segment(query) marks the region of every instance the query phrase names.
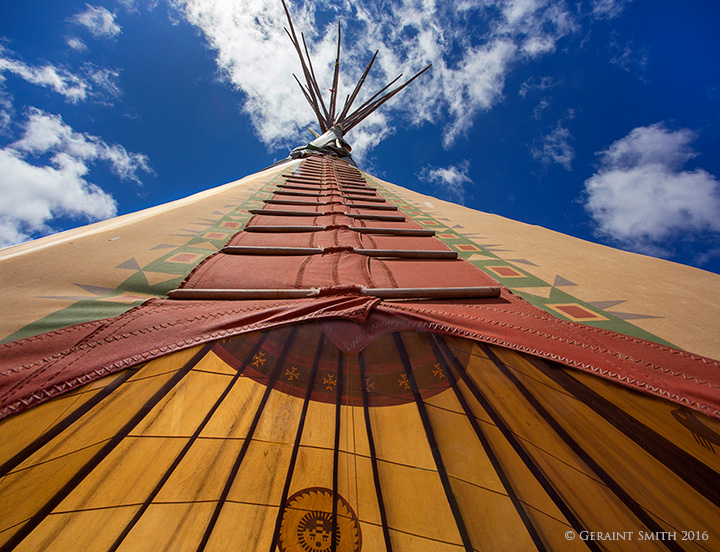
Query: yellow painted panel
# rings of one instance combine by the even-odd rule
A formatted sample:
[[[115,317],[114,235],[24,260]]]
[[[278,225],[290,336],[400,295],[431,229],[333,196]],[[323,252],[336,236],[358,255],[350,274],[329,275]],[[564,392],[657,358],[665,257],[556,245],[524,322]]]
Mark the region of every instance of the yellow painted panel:
[[[435,465],[415,402],[391,407],[374,408],[370,410],[371,424],[375,442],[377,457],[383,460],[428,469],[435,469]]]
[[[233,440],[200,438],[196,440],[156,497],[155,502],[188,502],[211,501],[218,499],[227,480],[230,470],[236,459],[244,441],[240,439]]]
[[[448,474],[482,488],[498,493],[505,494],[505,490],[480,441],[466,416],[428,406],[427,410],[438,446],[446,469]]]
[[[372,471],[371,459],[364,457],[340,453],[339,458],[339,471],[338,492],[351,506],[360,521],[367,522],[372,524],[379,525],[381,521]]]
[[[70,494],[55,510],[64,511],[143,503],[175,459],[187,440],[185,439],[149,438],[136,438],[128,437],[121,442]]]
[[[362,407],[347,407],[343,406],[343,418],[344,422],[342,428],[340,444],[340,449],[345,451],[352,452],[365,456],[370,456],[367,430],[364,417],[364,412]]]
[[[452,389],[447,389],[434,396],[424,399],[424,401],[427,405],[431,405],[440,409],[448,410],[454,412],[464,415],[464,412]]]
[[[145,380],[125,383],[109,397],[96,406],[93,411],[76,422],[57,437],[23,463],[19,468],[20,469],[63,456],[89,445],[107,440],[115,436],[122,427],[130,421],[155,393],[172,377],[173,373],[166,374]]]
[[[255,551],[265,551],[270,549],[273,533],[278,512],[278,507],[268,507],[251,504],[245,504],[228,502],[224,505],[208,544],[207,550],[214,552],[236,552],[240,550]]]
[[[333,449],[318,449],[309,447],[301,446],[299,450],[290,490],[289,496],[303,489],[314,487],[319,487],[332,489],[333,462]]]
[[[174,372],[181,368],[194,357],[196,353],[200,351],[203,345],[197,346],[160,357],[142,366],[128,381],[131,382],[145,380],[149,378]]]
[[[193,369],[193,371],[202,371],[228,375],[233,376],[237,375],[237,370],[226,363],[211,351],[203,358],[202,362]]]
[[[384,551],[386,550],[382,528],[380,525],[367,523],[360,521],[361,546],[362,546],[361,550],[368,551]]]
[[[571,376],[596,392],[684,450],[720,473],[720,420],[703,415],[694,411],[691,412],[675,404],[652,397],[583,372],[565,369]]]
[[[96,381],[75,392],[51,400],[46,403],[5,419],[0,424],[0,464],[4,463],[78,408],[84,404],[121,374],[115,374]]]
[[[357,515],[359,510],[359,498],[360,486],[357,460],[356,455],[338,452],[338,484],[337,488],[338,492],[350,505]],[[369,488],[361,489],[368,492],[372,489],[372,472],[364,474],[363,480],[371,485]],[[366,501],[371,497],[365,496]],[[367,467],[371,466],[368,462]]]
[[[589,469],[572,454],[559,436],[554,432],[549,430],[546,424],[540,415],[536,413],[517,389],[496,367],[489,367],[484,362],[481,371],[476,365],[474,356],[467,368],[468,375],[485,398],[492,404],[493,408],[502,418],[507,426],[517,433],[519,437],[532,443],[549,456],[559,458],[567,464],[567,468],[585,473],[591,478]]]
[[[309,404],[305,424],[301,440],[301,444],[305,446],[317,447],[329,449],[333,449],[334,445],[335,417],[336,405],[314,401]]]
[[[102,446],[102,443],[77,450],[60,458],[41,463],[33,467],[13,472],[6,476],[0,483],[0,531],[4,530],[29,519],[45,505],[77,472]],[[16,530],[0,533],[0,543],[5,542]]]
[[[622,527],[623,532],[642,529],[641,524],[617,498],[577,456],[529,405],[527,401],[503,375],[486,369],[481,378],[473,378],[512,432],[519,438],[537,466],[548,478],[566,503],[570,504],[572,510],[581,522],[585,524],[595,523],[601,520],[603,526],[610,530],[615,527]]]
[[[295,439],[299,420],[302,409],[303,400],[274,390],[270,395],[264,408],[253,438],[258,440],[276,442],[292,445]]]
[[[228,496],[229,501],[263,504],[279,505],[285,482],[292,449],[290,446],[252,440],[244,457]]]
[[[536,358],[531,361],[530,357],[524,355],[512,350],[499,347],[492,347],[493,353],[513,372],[517,374],[522,374],[524,377],[534,381],[536,385],[547,388],[547,392],[565,392],[562,387],[551,379],[543,375],[532,362],[543,362],[542,359]],[[481,350],[478,346],[475,350]]]
[[[15,548],[15,552],[32,552],[41,551],[64,552],[68,551],[101,552],[107,551],[125,527],[137,510],[137,506],[54,514],[45,518],[42,523]]]
[[[528,551],[536,549],[520,517],[508,496],[487,490],[451,477],[451,486],[473,547],[478,550],[517,550]]]
[[[387,462],[380,462],[379,467],[380,480],[387,513],[389,527],[398,531],[455,544],[461,544],[460,536],[439,476],[437,472],[403,466]]]
[[[543,520],[547,517],[565,522],[564,517],[549,497],[530,470],[518,456],[499,429],[494,425],[483,420],[489,416],[475,400],[469,400],[469,404],[489,442],[491,447],[498,459],[502,469],[508,478],[511,486],[515,491],[521,501],[528,505],[528,511],[536,524]],[[458,387],[466,398],[472,397],[464,382],[458,382]],[[525,441],[521,441],[524,447],[528,445]]]
[[[602,479],[601,472],[596,473],[570,446],[522,393],[519,387],[499,371],[484,370],[481,378],[471,371],[473,379],[510,429],[521,442],[541,473],[545,474],[565,502],[584,526],[600,531],[621,531],[638,533],[648,529],[632,510],[632,502],[623,497],[626,492],[642,509],[657,516],[663,529],[676,530],[699,523],[707,527],[710,538],[719,538],[714,528],[720,526],[720,517],[714,507],[664,466],[582,402],[547,380],[541,372],[529,373],[532,366],[520,363],[520,371],[509,367],[512,353],[504,353],[506,365],[543,406],[548,413],[569,435],[617,484],[622,491],[617,494]]]
[[[246,377],[240,377],[201,433],[201,437],[208,438],[244,438],[251,424],[266,388],[266,387]]]
[[[519,373],[519,378],[533,393],[539,401],[570,435],[609,475],[627,493],[645,509],[661,519],[661,526],[670,530],[685,530],[689,527],[701,527],[708,532],[710,539],[720,543],[720,512],[710,502],[695,491],[670,469],[656,459],[583,403],[563,392],[550,392],[548,387]],[[629,527],[625,531],[645,529],[641,526],[633,527],[629,521],[619,526],[621,518],[615,523],[602,509],[595,515],[606,531],[616,527]],[[586,494],[573,499],[573,501],[596,504],[598,498],[596,494],[591,502]],[[573,472],[568,472],[564,479],[569,480]],[[594,492],[593,486],[587,486],[588,493]]]
[[[136,427],[130,435],[159,436],[181,436],[190,437],[198,427],[209,411],[223,392],[231,382],[231,377],[226,375],[212,374],[191,370],[158,404]]]
[[[339,442],[339,450],[354,453],[359,450],[362,450],[362,454],[369,455],[369,447],[367,441],[367,434],[363,411],[362,407],[353,407],[342,405],[341,412]]]
[[[429,538],[390,529],[390,536],[393,552],[464,552],[465,548],[460,544],[445,542]]]
[[[122,428],[173,375],[168,369],[177,370],[198,348],[193,351],[185,351],[153,361],[142,367],[138,372],[157,373],[161,375],[145,378],[132,378],[44,447],[36,452],[0,482],[0,530],[27,519],[43,506],[92,459],[95,454]],[[40,412],[47,410],[54,420],[57,415],[51,401],[34,409]]]
[[[146,511],[124,540],[119,549],[120,552],[173,551],[196,550],[210,519],[215,503],[201,503],[152,504]]]

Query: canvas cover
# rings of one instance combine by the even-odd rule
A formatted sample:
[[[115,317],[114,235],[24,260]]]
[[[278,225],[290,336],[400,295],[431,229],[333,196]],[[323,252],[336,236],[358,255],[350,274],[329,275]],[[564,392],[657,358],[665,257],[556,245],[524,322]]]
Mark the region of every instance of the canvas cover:
[[[580,536],[587,531],[632,533],[631,546],[647,549],[639,534],[702,529],[701,537],[680,544],[664,540],[651,545],[674,549],[711,549],[718,523],[718,362],[671,345],[698,342],[702,353],[714,355],[718,276],[586,243],[450,205],[385,184],[340,161],[318,156],[294,162],[180,202],[9,249],[0,259],[9,316],[3,316],[2,375],[3,459],[0,495],[2,549],[125,548],[332,550],[628,549],[628,538],[599,544]],[[433,288],[499,288],[500,296],[455,298],[422,296]],[[310,297],[228,299],[222,292],[313,289]],[[374,290],[415,289],[416,298],[388,299],[371,295]],[[589,257],[605,264],[604,273],[582,276],[576,266]],[[215,298],[187,296],[193,292],[221,294]],[[622,269],[634,277],[623,283]],[[387,250],[381,257],[366,251]]]

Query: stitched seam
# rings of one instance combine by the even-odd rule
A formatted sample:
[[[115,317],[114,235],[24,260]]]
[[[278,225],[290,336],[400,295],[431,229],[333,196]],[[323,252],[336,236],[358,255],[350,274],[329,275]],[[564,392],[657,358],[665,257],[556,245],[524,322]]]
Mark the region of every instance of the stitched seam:
[[[211,319],[228,315],[267,310],[278,307],[285,307],[287,303],[272,303],[250,307],[225,310],[221,312],[205,313],[193,317],[180,319],[170,322],[162,323],[121,334],[119,332],[127,323],[114,330],[113,334],[92,342],[82,342],[58,354],[24,365],[10,369],[9,373],[14,373],[57,360],[79,351],[85,351],[83,356],[100,344],[117,341],[158,330],[166,329],[178,324],[191,323],[198,320]],[[336,312],[338,316],[350,313],[366,312],[380,300],[370,301],[361,307],[355,307]],[[318,311],[314,311],[304,316],[298,319],[312,318]],[[259,322],[246,327],[254,327],[259,324],[267,325],[267,322]],[[70,363],[68,367],[73,363],[81,360],[81,356]],[[109,325],[103,329],[109,329]],[[156,314],[161,314],[161,310]],[[311,301],[303,301],[307,303]]]
[[[637,364],[641,364],[648,367],[671,375],[677,377],[716,389],[720,389],[720,387],[709,382],[699,380],[695,376],[691,376],[662,367],[648,361],[639,360],[635,358],[612,350],[600,345],[590,345],[584,342],[566,338],[520,326],[487,318],[471,317],[466,317],[468,318],[497,326],[513,329],[551,339],[558,342],[564,343],[596,352],[600,353],[604,353],[622,360],[626,360]],[[400,310],[404,310],[420,314],[432,312],[436,314],[448,314],[440,311],[414,309],[403,306],[385,304],[386,306]],[[701,360],[708,364],[717,366],[717,362],[707,359],[686,355],[695,361]],[[453,314],[452,316],[462,317],[462,315],[457,315]]]

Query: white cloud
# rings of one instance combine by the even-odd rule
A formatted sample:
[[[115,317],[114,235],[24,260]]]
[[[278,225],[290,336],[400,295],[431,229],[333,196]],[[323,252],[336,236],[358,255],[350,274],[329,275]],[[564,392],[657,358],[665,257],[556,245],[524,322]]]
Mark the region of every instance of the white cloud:
[[[118,0],[120,4],[124,6],[128,12],[135,12],[139,11],[137,5],[137,1],[135,0]]]
[[[55,216],[69,216],[75,218],[81,218],[91,221],[106,218],[116,214],[116,204],[112,197],[96,186],[85,181],[83,177],[87,171],[87,166],[63,154],[55,160],[54,166],[35,166],[25,161],[10,148],[0,150],[0,171],[3,175],[0,185],[3,200],[0,204],[0,248],[27,240],[34,234],[48,231],[47,223]]]
[[[161,0],[117,0],[128,12],[133,13],[138,13],[141,7],[147,10],[147,11],[151,11],[155,9],[160,1]]]
[[[636,77],[642,79],[649,60],[648,48],[635,48],[631,43],[621,46],[617,41],[613,41],[610,45],[611,54],[610,62]]]
[[[533,110],[533,118],[538,121],[542,118],[543,113],[550,105],[550,100],[547,98],[542,98],[538,103],[538,104]]]
[[[49,64],[40,67],[29,65],[8,55],[4,49],[0,48],[0,73],[9,72],[32,84],[49,88],[62,95],[71,102],[76,102],[86,99],[89,92],[87,82],[81,77],[63,69]]]
[[[104,102],[119,97],[122,93],[118,83],[120,75],[119,69],[102,68],[90,63],[85,63],[83,66],[86,80],[89,84],[91,96],[98,101]]]
[[[432,184],[441,190],[443,196],[457,203],[464,204],[466,193],[465,184],[473,182],[468,175],[469,165],[469,160],[465,160],[458,164],[445,167],[434,167],[428,166],[424,167],[417,176],[421,180]]]
[[[690,145],[696,134],[687,129],[672,131],[659,124],[646,127],[638,127],[600,153],[601,163],[599,171],[585,182],[586,208],[597,225],[597,233],[633,250],[653,254],[670,255],[666,241],[681,237],[685,239],[701,238],[702,233],[720,233],[720,183],[716,177],[702,169],[683,170],[684,165],[696,155]]]
[[[66,42],[70,48],[79,52],[85,52],[89,50],[82,40],[76,37],[68,37]]]
[[[327,0],[290,6],[298,32],[305,31],[321,90],[330,87],[337,26],[330,24],[324,27],[316,16],[316,11],[341,13],[344,34],[343,47],[353,46],[343,52],[339,99],[349,93],[375,48],[381,51],[356,106],[400,73],[407,77],[432,62],[434,67],[417,83],[402,92],[402,100],[392,100],[382,109],[394,115],[376,124],[373,145],[392,131],[389,120],[421,125],[424,121],[446,121],[444,144],[449,147],[472,126],[477,115],[502,100],[506,76],[514,65],[553,51],[560,39],[578,28],[575,16],[563,3],[543,0],[468,0],[457,6],[430,0],[377,0],[361,3]],[[270,148],[290,147],[305,139],[304,128],[314,120],[311,110],[305,104],[290,73],[300,73],[299,62],[282,28],[287,25],[281,3],[261,0],[230,2],[223,0],[171,0],[183,17],[202,31],[209,45],[216,53],[216,61],[223,75],[246,95],[244,106],[261,140]],[[486,20],[489,29],[480,35],[472,19]],[[354,130],[348,140],[353,143],[358,133]]]
[[[575,156],[574,149],[570,143],[572,137],[569,130],[560,121],[552,132],[540,138],[539,142],[531,148],[531,153],[534,158],[547,166],[552,163],[557,163],[563,166],[566,170],[570,171],[572,161]]]
[[[121,27],[116,23],[114,14],[102,6],[94,6],[87,4],[85,11],[78,13],[71,18],[71,21],[86,28],[92,35],[95,39],[108,39],[117,36],[121,31]]]
[[[35,108],[30,108],[24,127],[24,135],[14,143],[0,150],[0,198],[0,248],[26,240],[35,235],[49,232],[53,218],[63,216],[93,221],[116,215],[116,204],[111,195],[86,180],[91,165],[97,161],[107,162],[113,172],[122,180],[131,180],[140,183],[139,172],[151,172],[146,155],[127,152],[122,146],[108,144],[98,137],[75,131],[57,115],[48,114]],[[43,161],[49,155],[49,162]]]
[[[14,111],[11,98],[4,90],[2,86],[2,77],[0,73],[0,135],[5,135],[9,133],[10,129],[10,125]]]
[[[35,66],[24,62],[18,59],[9,51],[0,46],[0,84],[4,73],[12,74],[32,84],[50,89],[63,96],[70,102],[75,103],[91,99],[102,102],[119,96],[121,92],[118,85],[119,71],[115,69],[102,68],[90,63],[85,63],[82,68],[83,74],[77,74],[49,63],[41,66]]]
[[[539,77],[535,77],[533,76],[522,83],[518,93],[521,97],[526,98],[529,93],[541,92],[557,85],[558,83],[551,76]]]
[[[591,15],[597,19],[612,19],[618,16],[632,0],[594,0],[592,3],[592,8]]]

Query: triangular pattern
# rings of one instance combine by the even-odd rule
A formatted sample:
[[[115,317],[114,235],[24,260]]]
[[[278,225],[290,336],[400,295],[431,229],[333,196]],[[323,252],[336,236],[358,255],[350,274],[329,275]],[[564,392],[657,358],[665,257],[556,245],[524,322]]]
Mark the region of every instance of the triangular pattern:
[[[494,254],[479,252],[481,253],[474,253],[467,258],[471,261],[476,260],[481,260],[485,261],[489,258],[495,258]]]
[[[557,287],[576,286],[577,286],[577,284],[565,278],[558,275],[556,275],[556,277],[554,281],[553,286]]]
[[[133,257],[116,266],[115,268],[124,269],[138,270],[141,268],[136,259]]]
[[[106,295],[114,291],[114,289],[103,287],[91,285],[83,284],[76,284],[75,285],[80,288],[92,294],[97,296],[101,296]],[[120,267],[123,268],[130,268],[128,267]]]
[[[607,313],[617,317],[623,320],[636,320],[649,319],[653,319],[664,318],[660,316],[638,314],[618,312],[612,311],[606,311]]]
[[[175,274],[164,273],[151,271],[141,271],[150,286],[154,286],[154,285],[178,278],[179,276]]]
[[[508,259],[508,261],[527,265],[537,267],[538,265],[528,260],[524,259]]]
[[[626,302],[626,300],[611,300],[609,301],[598,301],[586,302],[590,305],[603,310],[607,309],[622,303]]]
[[[511,288],[513,292],[517,292],[529,294],[544,298],[549,298],[552,291],[552,286],[546,286],[544,287],[529,287],[515,288]]]

